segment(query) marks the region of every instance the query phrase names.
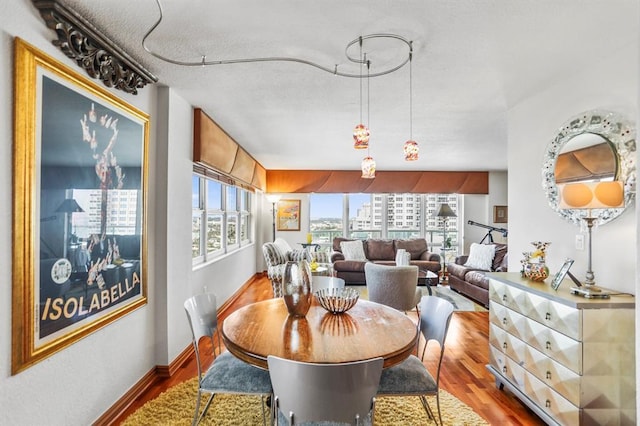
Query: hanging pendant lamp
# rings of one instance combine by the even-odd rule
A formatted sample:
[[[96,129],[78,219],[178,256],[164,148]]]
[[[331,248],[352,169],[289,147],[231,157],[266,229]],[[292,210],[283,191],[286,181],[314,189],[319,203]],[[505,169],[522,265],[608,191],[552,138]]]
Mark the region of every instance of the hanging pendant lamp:
[[[368,144],[370,136],[370,132],[368,128],[363,124],[362,115],[362,82],[363,78],[362,73],[362,66],[365,61],[366,63],[366,53],[363,60],[362,47],[362,38],[360,38],[360,76],[359,80],[360,84],[360,124],[356,125],[353,132],[354,146],[355,149],[368,149]]]
[[[414,161],[418,160],[419,150],[418,143],[413,140],[412,133],[412,68],[412,45],[410,45],[409,63],[410,77],[410,82],[409,86],[410,96],[410,139],[405,142],[403,148],[404,155],[405,161]]]
[[[376,164],[375,160],[371,156],[367,155],[362,161],[361,165],[362,175],[361,177],[367,179],[371,179],[375,178]]]

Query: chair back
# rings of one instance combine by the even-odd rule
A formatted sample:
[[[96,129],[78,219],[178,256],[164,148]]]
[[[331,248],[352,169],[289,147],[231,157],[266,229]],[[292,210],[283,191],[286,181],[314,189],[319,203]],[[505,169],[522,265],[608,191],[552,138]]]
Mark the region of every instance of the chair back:
[[[425,338],[425,344],[422,354],[422,360],[424,360],[425,351],[428,344],[431,340],[437,341],[440,346],[440,353],[437,366],[436,377],[436,385],[439,389],[439,380],[442,362],[444,355],[446,338],[450,322],[454,309],[454,307],[452,303],[438,296],[423,296],[420,302],[420,314],[419,329]],[[438,399],[438,410],[440,410],[439,405]]]
[[[436,340],[443,349],[444,347],[449,325],[454,308],[452,303],[438,296],[422,296],[420,303],[420,330],[425,338],[427,343],[431,340]]]
[[[192,342],[195,350],[199,379],[202,373],[198,342],[203,337],[208,337],[211,341],[214,357],[215,355],[215,347],[213,337],[214,333],[217,329],[217,308],[215,295],[210,293],[203,293],[191,297],[184,302],[184,306],[192,334]]]
[[[372,410],[382,371],[383,359],[379,358],[355,362],[336,364],[320,364],[299,362],[269,355],[267,361],[275,398],[277,419],[279,409],[289,420],[292,425],[306,422],[327,421],[339,422],[352,424],[360,419],[364,419]]]
[[[370,262],[365,263],[365,277],[369,300],[378,303],[384,304],[404,312],[411,310],[418,305],[421,295],[421,291],[417,288],[418,274],[418,267],[414,265],[404,266],[395,266],[381,265]]]

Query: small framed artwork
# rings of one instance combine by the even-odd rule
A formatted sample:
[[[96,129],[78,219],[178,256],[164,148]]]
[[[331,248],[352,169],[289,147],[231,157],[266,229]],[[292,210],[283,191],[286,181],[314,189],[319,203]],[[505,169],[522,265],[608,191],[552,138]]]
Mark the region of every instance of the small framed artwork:
[[[73,70],[20,39],[15,40],[15,93],[13,217],[12,374],[16,374],[146,304],[146,217],[147,151],[150,122],[149,116]]]
[[[494,217],[493,222],[496,223],[507,223],[508,221],[508,206],[494,206]]]
[[[567,259],[559,270],[554,277],[551,283],[552,288],[557,291],[564,278],[567,274],[574,261],[573,259]]]
[[[277,231],[300,231],[300,211],[301,201],[293,199],[283,199],[278,202],[277,207]]]

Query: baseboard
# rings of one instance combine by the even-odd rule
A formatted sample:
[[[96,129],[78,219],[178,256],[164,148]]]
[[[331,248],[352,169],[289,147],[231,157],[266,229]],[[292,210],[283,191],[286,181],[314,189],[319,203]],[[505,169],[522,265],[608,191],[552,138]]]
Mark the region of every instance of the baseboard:
[[[154,385],[158,382],[169,378],[191,358],[194,354],[194,349],[191,343],[168,365],[159,365],[154,367],[147,373],[135,384],[114,404],[93,423],[94,426],[110,426],[118,423],[125,419],[120,418],[130,406]],[[234,301],[238,299],[245,289],[260,277],[260,273],[256,274],[234,293],[235,294],[218,308],[218,317],[225,317],[227,311]]]
[[[114,404],[93,423],[94,426],[108,426],[116,424],[120,419],[121,416],[137,398],[153,386],[160,379],[156,372],[157,367],[155,367],[147,373]]]

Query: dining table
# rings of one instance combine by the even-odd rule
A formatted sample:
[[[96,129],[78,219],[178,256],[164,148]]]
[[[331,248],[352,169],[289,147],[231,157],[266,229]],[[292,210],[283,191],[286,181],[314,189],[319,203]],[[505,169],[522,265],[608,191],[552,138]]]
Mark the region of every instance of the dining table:
[[[346,313],[334,314],[324,309],[314,298],[309,310],[305,316],[300,317],[289,315],[283,298],[275,298],[250,304],[239,309],[229,315],[223,322],[221,328],[221,335],[227,350],[240,359],[260,368],[267,369],[267,356],[272,355],[302,362],[329,364],[360,361],[379,357],[383,357],[383,368],[391,367],[405,360],[415,349],[419,334],[415,322],[404,313],[384,305],[361,299]]]

